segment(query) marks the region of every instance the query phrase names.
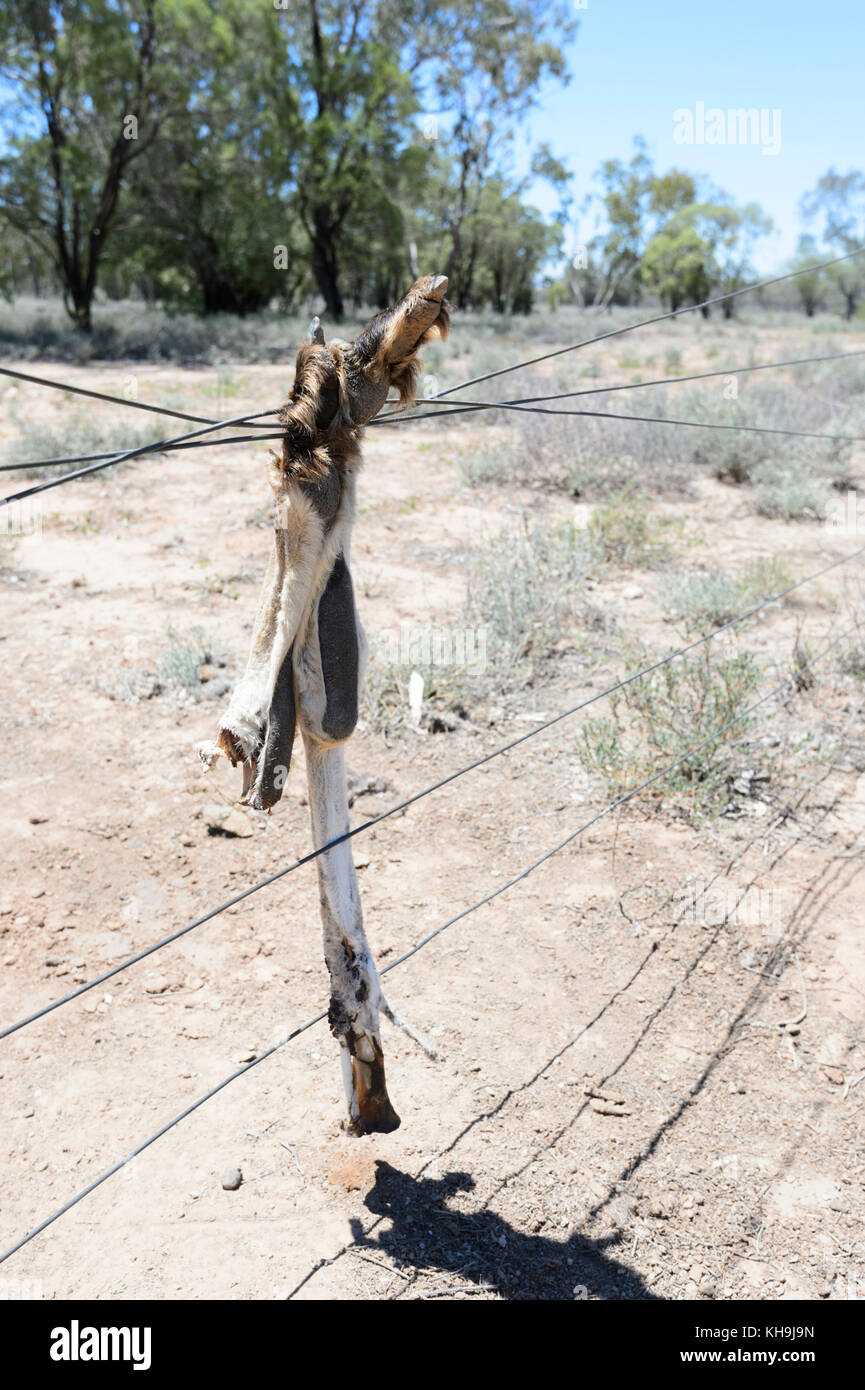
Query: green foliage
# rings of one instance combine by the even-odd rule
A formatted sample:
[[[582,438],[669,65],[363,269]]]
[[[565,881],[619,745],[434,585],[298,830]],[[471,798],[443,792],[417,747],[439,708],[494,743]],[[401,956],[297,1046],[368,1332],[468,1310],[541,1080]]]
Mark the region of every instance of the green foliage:
[[[78,327],[89,333],[97,283],[116,297],[132,295],[209,313],[248,314],[276,300],[289,307],[312,288],[321,294],[331,317],[342,319],[346,293],[355,305],[391,302],[423,264],[451,274],[458,304],[492,303],[509,311],[529,307],[537,269],[560,233],[523,202],[524,185],[506,184],[503,173],[509,141],[543,80],[567,77],[560,44],[576,26],[562,0],[446,0],[433,8],[424,0],[316,0],[308,5],[222,0],[11,0],[0,17],[3,76],[15,92],[17,125],[0,165],[0,216],[17,235],[14,270],[2,273],[0,293],[13,292],[28,275],[37,294],[48,269]],[[540,172],[563,189],[569,176],[547,150]],[[431,100],[441,129],[421,135],[424,105]]]
[[[746,736],[753,719],[745,713],[759,682],[760,671],[750,653],[719,659],[705,647],[693,655],[677,658],[610,697],[610,715],[587,720],[576,748],[578,759],[588,772],[602,779],[611,798],[625,794],[674,761],[678,766],[647,788],[644,794],[652,800],[680,797],[696,818],[717,812],[724,805],[727,783],[735,768],[734,748]],[[638,671],[654,660],[650,653],[636,649],[629,653],[628,670]],[[735,719],[735,725],[717,738],[712,736]]]
[[[795,288],[803,309],[809,318],[814,316],[817,311],[824,303],[828,282],[826,270],[808,269],[821,259],[815,239],[810,235],[802,235],[798,240],[796,254],[791,262],[790,269],[798,272],[794,281]]]
[[[93,294],[122,191],[135,164],[152,147],[167,107],[176,100],[177,86],[195,81],[191,68],[184,75],[178,52],[163,30],[164,12],[151,1],[142,5],[131,0],[75,0],[71,5],[55,0],[10,0],[0,15],[0,47],[3,77],[14,87],[17,119],[6,153],[0,161],[0,207],[5,220],[52,261],[58,275],[69,314],[82,330],[90,331]],[[182,0],[174,0],[172,15],[182,8]]]
[[[661,601],[681,623],[685,631],[704,634],[728,622],[761,600],[781,591],[792,582],[788,571],[777,557],[767,560],[763,557],[747,565],[740,574],[733,576],[720,569],[683,571],[669,570],[661,576],[658,583],[658,594]]]
[[[676,211],[649,242],[641,263],[641,280],[673,311],[686,302],[698,303],[718,294],[724,294],[741,287],[751,272],[749,257],[755,239],[771,230],[772,223],[755,203],[740,208],[720,202],[706,203],[692,202]],[[734,301],[726,301],[724,307],[725,316],[732,316]]]
[[[829,492],[826,481],[815,475],[812,467],[792,459],[786,466],[778,466],[765,462],[755,470],[753,476],[755,500],[759,511],[764,515],[788,521],[799,519],[820,519],[824,517],[829,499]]]
[[[596,304],[603,305],[636,298],[643,286],[655,293],[672,309],[710,297],[713,290],[724,292],[740,287],[751,272],[750,257],[755,241],[773,226],[756,203],[737,208],[722,194],[712,192],[712,202],[698,198],[698,180],[677,168],[658,175],[653,169],[643,140],[637,137],[633,157],[627,164],[617,159],[603,162],[596,176],[601,191],[594,197],[603,212],[607,228],[591,241],[592,264],[577,277],[579,297],[590,292]],[[733,300],[724,305],[724,315],[731,316]]]
[[[98,687],[109,697],[133,704],[159,696],[166,696],[176,704],[185,705],[197,698],[204,687],[202,666],[225,667],[226,659],[219,644],[200,627],[196,626],[189,633],[180,633],[172,628],[168,629],[168,646],[156,660],[147,664],[116,668],[99,678]]]
[[[477,488],[501,484],[505,485],[513,480],[515,467],[515,454],[513,441],[497,440],[491,443],[478,445],[460,451],[457,457],[457,466],[461,480],[467,487]]]
[[[604,560],[622,565],[653,567],[666,561],[670,557],[672,536],[680,527],[675,518],[659,516],[652,512],[650,499],[631,488],[627,487],[614,493],[595,509],[588,527],[589,539]]]
[[[187,693],[196,693],[202,684],[201,669],[203,665],[225,665],[225,657],[218,643],[200,627],[196,626],[188,633],[181,634],[169,628],[169,645],[157,662],[157,674],[161,683],[168,688]]]
[[[83,411],[43,421],[28,418],[22,421],[19,415],[13,411],[13,421],[19,429],[18,435],[4,445],[3,458],[8,462],[83,456],[110,451],[117,452],[155,442],[165,437],[165,429],[155,422],[142,427],[130,425],[127,418],[120,422],[101,419]],[[26,470],[24,476],[47,476],[68,470],[68,464]]]
[[[824,243],[838,255],[849,253],[862,245],[865,237],[865,176],[860,170],[850,170],[845,176],[838,173],[832,168],[820,178],[816,186],[803,197],[799,207],[807,221],[822,219]],[[829,268],[825,273],[827,285],[837,289],[843,299],[845,319],[852,319],[865,294],[865,268],[858,257]]]
[[[526,662],[525,679],[530,675],[531,663],[543,657],[554,640],[571,624],[583,600],[583,583],[603,558],[591,534],[568,525],[553,531],[545,524],[530,525],[526,519],[521,527],[509,527],[475,547],[470,555],[465,622],[486,629],[491,684],[505,687],[517,679],[517,663]]]

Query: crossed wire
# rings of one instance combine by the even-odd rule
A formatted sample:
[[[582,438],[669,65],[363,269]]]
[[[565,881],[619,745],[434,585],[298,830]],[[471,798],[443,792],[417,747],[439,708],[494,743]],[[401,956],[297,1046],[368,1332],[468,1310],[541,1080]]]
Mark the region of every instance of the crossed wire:
[[[569,717],[618,692],[693,651],[831,571],[865,554],[865,545],[839,557],[773,595],[765,598],[711,631],[678,648],[644,668],[575,704],[522,734],[406,798],[372,818],[330,840],[326,843],[231,897],[218,906],[59,998],[0,1030],[0,1040],[5,1038],[106,982],[163,948],[175,942],[250,896],[318,858],[329,850],[369,830],[435,792],[553,727]]]
[[[760,698],[741,710],[711,735],[678,757],[666,766],[614,800],[519,872],[479,900],[435,928],[379,973],[384,975],[404,964],[454,925],[517,885],[536,869],[550,860],[611,812],[665,777],[702,750],[717,743],[731,728],[786,690],[795,689],[797,680],[841,643],[865,624],[864,619],[852,625],[826,645],[817,655],[800,664],[796,672],[786,677]],[[172,1129],[239,1078],[326,1018],[328,1011],[322,1011],[237,1069],[186,1107],[126,1155],[117,1161],[0,1255],[0,1264],[13,1255]]]
[[[607,412],[553,410],[519,401],[463,402],[444,410],[410,414],[395,410],[368,423],[375,425],[397,422],[409,422],[484,409],[504,409],[631,420],[638,423],[653,423],[823,439],[832,442],[865,442],[865,437],[714,422],[687,421],[650,416],[621,416]],[[863,253],[863,246],[842,256],[733,290],[706,300],[610,330],[593,337],[449,386],[422,403],[433,404],[457,391],[516,370],[540,363],[631,331],[736,298],[743,293],[757,291],[807,272],[828,268]],[[76,459],[32,461],[24,466],[32,468],[65,462],[88,462],[86,467],[43,481],[0,500],[0,506],[9,505],[88,474],[141,455],[184,447],[196,437],[238,424],[254,424],[256,420],[279,413],[274,409],[220,421],[209,421],[198,430],[115,454],[86,456]],[[14,371],[0,366],[0,373],[86,395],[195,421],[204,419],[176,411],[160,412],[160,408]],[[598,392],[680,382],[720,375],[857,356],[858,352],[732,369],[728,373],[714,372],[608,388],[593,388]],[[205,442],[211,446],[223,443],[250,442],[250,436],[237,436],[226,440]],[[527,399],[538,401],[591,393],[582,391]],[[259,434],[253,439],[282,438],[281,434]]]
[[[7,1036],[91,989],[202,924],[272,882],[331,849],[337,844],[349,839],[477,767],[506,752],[554,725],[575,712],[651,673],[673,660],[698,647],[826,572],[861,555],[865,546],[856,551],[841,557],[775,595],[761,601],[749,610],[631,676],[544,722],[534,729],[468,765],[352,830],[346,832],[299,860],[240,893],[195,921],[98,977],[0,1032],[0,1039]],[[849,636],[864,625],[859,621],[830,642],[814,657],[800,664],[796,673],[786,678],[757,700],[738,712],[719,729],[669,764],[617,798],[513,877],[430,932],[411,948],[381,971],[382,976],[405,963],[453,925],[515,886],[536,869],[560,852],[595,824],[614,810],[662,779],[703,749],[718,742],[732,727],[795,683],[804,671],[810,669]],[[16,501],[118,462],[148,453],[188,446],[193,447],[199,436],[211,433],[228,426],[251,423],[276,413],[273,409],[218,422],[172,410],[166,410],[88,390],[63,386],[80,394],[146,409],[199,423],[202,427],[175,438],[141,446],[109,456],[86,456],[82,459],[65,461],[87,461],[89,466],[44,482],[0,501],[6,504]],[[35,1227],[0,1256],[0,1264],[20,1249],[178,1124],[239,1077],[327,1017],[323,1011],[234,1072],[187,1107],[127,1155],[119,1160],[67,1202]],[[677,317],[683,313],[731,299],[750,290],[763,288],[803,273],[802,269],[714,297],[708,300],[610,331],[579,343],[479,376],[435,394],[428,403],[456,391],[517,369],[534,364],[650,324]],[[771,427],[723,425],[714,422],[708,425],[690,421],[667,420],[657,417],[619,416],[603,412],[581,411],[542,411],[538,413],[575,414],[655,423],[680,424],[703,428],[744,429],[755,432],[833,439],[859,442],[858,437],[823,435],[805,431],[778,430]],[[474,402],[463,403],[443,413],[447,414],[486,408],[531,409],[529,402],[558,399],[626,387],[614,387],[562,393],[557,396],[526,398],[522,401],[486,403]],[[809,361],[828,360],[860,355],[860,353],[830,354],[823,357],[731,369],[732,372],[767,369],[777,366],[799,365]],[[683,378],[672,378],[662,382],[632,383],[633,386],[666,384],[727,374],[719,370]],[[39,384],[64,385],[0,367],[0,372]],[[807,270],[819,269],[842,262],[860,253],[865,247]],[[440,418],[438,412],[434,411],[428,415],[399,415],[400,419]],[[228,440],[206,441],[210,444],[240,442],[237,437]],[[393,416],[385,416],[375,423],[383,423]],[[250,437],[255,439],[272,437],[260,434]]]

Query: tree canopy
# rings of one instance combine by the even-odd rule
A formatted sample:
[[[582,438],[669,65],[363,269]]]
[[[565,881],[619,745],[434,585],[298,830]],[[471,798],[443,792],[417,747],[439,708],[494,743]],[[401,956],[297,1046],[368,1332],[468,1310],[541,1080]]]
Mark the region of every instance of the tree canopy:
[[[429,265],[447,273],[456,305],[526,312],[544,275],[551,306],[570,299],[602,309],[652,293],[673,309],[739,288],[754,276],[753,248],[773,227],[757,203],[742,205],[683,169],[655,170],[646,142],[637,136],[631,157],[606,159],[578,209],[573,176],[558,152],[545,143],[523,152],[523,177],[514,175],[514,150],[532,106],[570,78],[564,54],[577,28],[573,5],[560,0],[8,0],[0,11],[0,88],[10,131],[0,154],[0,294],[60,292],[75,325],[89,332],[97,290],[117,298],[131,295],[198,312],[243,314],[315,294],[337,321],[347,305],[385,305]],[[850,251],[865,241],[865,174],[828,170],[799,207],[809,231],[797,250],[796,264]],[[800,279],[796,291],[807,314],[830,302],[851,318],[865,300],[865,261],[854,260]],[[545,216],[530,202],[529,189],[538,179],[554,190],[558,207]]]

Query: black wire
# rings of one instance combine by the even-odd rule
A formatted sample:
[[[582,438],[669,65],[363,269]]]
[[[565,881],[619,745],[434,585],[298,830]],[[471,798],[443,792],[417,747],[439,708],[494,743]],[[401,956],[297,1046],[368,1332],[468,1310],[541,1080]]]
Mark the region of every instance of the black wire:
[[[382,976],[409,960],[450,927],[510,889],[614,810],[665,776],[704,748],[716,742],[732,727],[795,682],[802,672],[812,667],[851,633],[864,625],[860,622],[853,625],[766,694],[731,718],[723,727],[676,759],[670,764],[618,798],[515,876],[472,905],[430,932],[414,946],[380,972]],[[206,1103],[235,1080],[271,1056],[298,1036],[328,1018],[327,1012],[321,1012],[234,1072],[194,1101],[128,1154],[119,1160],[0,1255],[0,1263],[4,1262],[183,1120]]]
[[[213,424],[217,422],[209,417],[203,417],[169,408],[153,405],[59,381],[40,377],[19,371],[0,365],[0,374],[23,381],[60,390],[64,392],[123,405],[132,408],[202,424]],[[274,410],[266,413],[278,413]]]
[[[272,1055],[276,1051],[327,1017],[325,1011],[299,1027],[251,1061],[245,1064],[205,1094],[193,1102],[127,1155],[112,1166],[0,1256],[0,1264],[6,1260],[130,1162],[142,1153],[165,1134],[235,1080]]]
[[[625,415],[603,411],[556,409],[537,406],[511,404],[506,402],[485,402],[468,404],[439,411],[397,417],[389,415],[371,421],[370,425],[390,423],[409,423],[486,409],[510,410],[519,413],[538,413],[551,416],[600,418],[634,422],[684,426],[702,429],[761,433],[793,437],[812,438],[835,442],[865,442],[865,437],[833,434],[740,424],[672,419],[667,417],[650,417],[638,415]]]
[[[786,429],[734,423],[704,422],[586,410],[548,409],[540,406],[500,401],[466,403],[436,411],[414,415],[391,414],[372,420],[368,424],[406,423],[489,409],[512,410],[521,413],[536,413],[555,416],[598,418],[682,426],[701,429],[764,433],[789,437],[811,438],[834,442],[865,442],[865,437]],[[227,439],[186,441],[186,436],[174,441],[160,441],[119,454],[100,454],[59,458],[0,465],[0,471],[30,471],[43,467],[86,461],[93,459],[106,461],[56,478],[0,500],[0,506],[17,501],[44,490],[129,458],[155,454],[165,454],[181,450],[284,439],[282,431],[246,436],[232,436]],[[626,389],[613,386],[590,392],[576,392],[527,400],[556,400],[571,396]],[[737,371],[756,370],[761,368],[741,368],[707,375],[728,375]],[[648,382],[633,385],[655,385],[668,383]],[[244,421],[224,422],[216,428]]]
[[[154,443],[147,452],[164,453],[201,448],[210,448],[220,445],[243,443],[257,443],[263,440],[284,439],[284,432],[280,431],[249,435],[231,436],[225,439],[216,439],[196,440],[168,445]],[[83,456],[70,456],[51,459],[35,460],[10,464],[0,464],[0,472],[7,471],[32,470],[37,468],[87,462],[93,460],[114,459],[116,454],[107,452]]]
[[[105,461],[91,464],[84,468],[46,480],[6,497],[0,499],[0,507],[23,499],[126,460],[146,453],[159,451],[163,447],[174,446],[192,438],[210,433],[222,428],[243,424],[250,420],[272,414],[272,411],[263,411],[254,416],[244,415],[225,420],[190,431],[183,435],[120,452]]]
[[[466,774],[508,752],[580,711],[621,690],[712,640],[717,636],[834,569],[865,554],[864,546],[830,562],[819,570],[795,582],[776,594],[764,599],[736,617],[644,668],[543,722],[533,729],[450,774],[362,824],[341,834],[327,843],[237,894],[197,919],[149,946],[90,981],[0,1031],[0,1041],[102,984],[267,886],[317,858],[328,850],[368,830]]]
[[[456,402],[459,404],[481,408],[502,407],[560,400],[589,395],[685,383],[712,378],[791,366],[806,365],[857,357],[865,355],[865,348],[854,351],[738,367],[731,367],[687,375],[614,385],[580,389],[572,391],[524,398],[517,398],[497,403],[479,402]],[[429,404],[448,404],[434,396],[419,399],[416,403],[417,407]],[[378,418],[387,419],[389,415]]]
[[[816,656],[798,667],[796,672],[787,677],[765,695],[734,716],[720,729],[676,759],[670,764],[615,800],[512,878],[483,898],[436,928],[396,960],[380,971],[382,975],[407,961],[450,927],[511,888],[614,810],[664,777],[706,747],[715,743],[734,725],[778,694],[784,687],[795,683],[796,679],[853,632],[865,625],[864,619],[852,625],[830,643]]]
[[[454,408],[412,415],[395,410],[368,423],[374,425],[397,421],[409,422],[486,409],[513,409],[527,407],[529,403],[557,400],[647,386],[669,385],[721,376],[860,356],[864,350],[694,374],[670,378],[497,402],[464,402]],[[808,270],[822,269],[860,254],[865,248],[859,248],[843,256],[812,267],[806,267],[696,304],[627,326],[456,385],[423,400],[420,404],[436,405],[442,402],[442,398],[466,387],[524,367],[532,365],[636,328],[658,322],[791,278]],[[545,411],[537,408],[533,413],[592,414],[597,418],[635,419],[639,422],[675,424],[711,429],[738,429],[742,431],[784,434],[793,437],[821,438],[838,442],[865,442],[857,437],[795,431],[771,430],[767,427],[721,424],[635,416],[623,417],[601,412]],[[76,393],[191,420],[205,420],[209,425],[252,424],[259,418],[278,413],[276,409],[226,422],[217,422],[171,410],[161,411],[156,407],[14,371],[0,367],[7,375]],[[98,467],[106,467],[123,459],[148,452],[169,452],[175,448],[196,446],[168,440],[119,455],[99,454],[0,466],[0,471],[12,471],[100,459]],[[84,469],[58,478],[40,486],[0,500],[0,505],[22,499],[34,493],[73,479],[96,469]],[[239,436],[223,442],[232,443],[283,437],[280,433],[256,436]]]
[[[473,378],[435,393],[436,399],[454,392],[528,366],[534,365],[622,334],[726,301],[748,292],[759,290],[795,277],[806,272],[810,273],[841,263],[863,253],[865,247],[859,247],[848,253],[824,262],[799,268],[793,271],[740,288],[712,298],[599,334],[594,337]]]

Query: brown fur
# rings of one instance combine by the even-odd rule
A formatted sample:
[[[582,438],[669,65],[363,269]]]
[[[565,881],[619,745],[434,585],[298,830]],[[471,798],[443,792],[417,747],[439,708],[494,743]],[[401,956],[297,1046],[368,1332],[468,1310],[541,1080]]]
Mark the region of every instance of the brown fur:
[[[415,397],[417,380],[422,364],[418,354],[423,345],[434,338],[446,339],[450,328],[450,307],[446,300],[441,301],[437,318],[433,324],[421,332],[421,337],[411,340],[411,312],[423,297],[414,286],[398,304],[375,315],[355,341],[354,347],[357,358],[368,364],[367,369],[373,377],[387,372],[392,386],[399,390],[401,406],[413,404]]]
[[[288,401],[279,418],[284,428],[281,468],[285,476],[299,482],[321,480],[333,464],[341,471],[350,460],[355,460],[361,424],[353,422],[349,374],[341,346],[306,342],[297,353],[295,380]],[[421,347],[434,337],[447,338],[450,322],[449,304],[426,295],[432,276],[418,281],[396,305],[375,315],[347,349],[352,369],[374,382],[385,381],[399,391],[400,406],[410,405],[415,399],[417,379],[422,365],[418,354]],[[435,321],[429,324],[431,305],[436,309]]]
[[[282,467],[285,474],[298,482],[319,480],[325,476],[332,462],[330,444],[337,444],[336,452],[342,454],[353,440],[355,432],[344,416],[343,403],[345,396],[344,381],[333,355],[326,347],[304,343],[297,354],[295,379],[288,402],[279,416],[284,429]]]

